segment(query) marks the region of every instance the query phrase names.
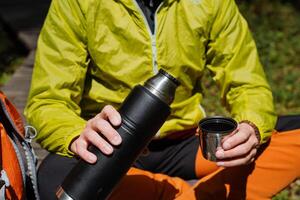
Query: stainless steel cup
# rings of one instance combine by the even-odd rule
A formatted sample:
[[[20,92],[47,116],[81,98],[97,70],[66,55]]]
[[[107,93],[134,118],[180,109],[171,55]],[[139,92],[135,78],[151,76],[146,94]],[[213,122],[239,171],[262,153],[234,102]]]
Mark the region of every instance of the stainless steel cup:
[[[204,158],[211,161],[217,161],[215,154],[218,148],[222,148],[221,147],[223,140],[223,138],[233,132],[237,127],[237,122],[231,118],[219,116],[214,116],[216,117],[210,117],[202,119],[199,123],[199,127],[200,133],[199,137],[200,139],[200,145],[202,152]]]

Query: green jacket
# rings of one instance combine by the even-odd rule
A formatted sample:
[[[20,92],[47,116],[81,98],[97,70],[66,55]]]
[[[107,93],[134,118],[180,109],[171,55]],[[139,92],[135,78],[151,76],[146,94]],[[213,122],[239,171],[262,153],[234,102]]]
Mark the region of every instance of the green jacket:
[[[25,113],[29,123],[36,127],[39,133],[37,139],[45,149],[64,155],[72,155],[68,149],[70,142],[85,128],[86,120],[97,114],[105,105],[110,104],[117,108],[135,85],[140,84],[157,72],[161,67],[180,80],[181,86],[177,89],[171,115],[159,132],[156,137],[164,137],[178,131],[196,127],[199,120],[205,116],[205,112],[201,107],[202,96],[200,88],[201,77],[206,66],[212,73],[214,78],[220,89],[221,98],[236,121],[249,120],[258,125],[263,143],[270,135],[275,123],[272,95],[257,54],[257,50],[246,23],[233,0],[164,0],[157,10],[155,34],[151,34],[145,18],[135,0],[53,0],[38,41],[38,46],[30,93]]]

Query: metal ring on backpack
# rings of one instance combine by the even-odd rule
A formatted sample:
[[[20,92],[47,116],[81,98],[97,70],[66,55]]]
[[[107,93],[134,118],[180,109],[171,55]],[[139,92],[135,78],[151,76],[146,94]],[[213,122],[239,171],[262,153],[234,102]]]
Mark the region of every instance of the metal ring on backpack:
[[[37,134],[37,130],[32,126],[30,125],[26,125],[25,128],[25,140],[30,143],[33,141],[31,140],[35,138]]]

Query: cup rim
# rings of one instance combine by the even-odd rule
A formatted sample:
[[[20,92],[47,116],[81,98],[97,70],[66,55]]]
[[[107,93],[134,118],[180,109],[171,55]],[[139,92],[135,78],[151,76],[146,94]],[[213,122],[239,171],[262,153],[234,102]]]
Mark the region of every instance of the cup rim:
[[[210,117],[206,117],[200,120],[200,122],[198,124],[199,128],[201,132],[218,133],[230,133],[234,131],[237,127],[237,123],[233,118],[222,116],[214,116]],[[214,131],[215,130],[208,130],[202,127],[204,125],[208,123],[213,123],[211,122],[219,123],[221,122],[229,124],[233,126],[233,128],[231,129],[222,131],[218,130]]]

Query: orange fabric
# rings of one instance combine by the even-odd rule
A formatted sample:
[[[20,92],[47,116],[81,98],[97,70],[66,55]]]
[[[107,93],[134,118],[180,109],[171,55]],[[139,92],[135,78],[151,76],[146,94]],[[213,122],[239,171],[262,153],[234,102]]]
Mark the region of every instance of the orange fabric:
[[[6,132],[2,124],[0,124],[1,144],[0,152],[0,156],[2,167],[5,171],[6,172],[10,182],[10,187],[6,188],[6,199],[8,200],[12,200],[23,199],[23,183],[21,171],[14,149],[10,140],[6,133]]]
[[[161,200],[186,199],[186,196],[184,196],[185,191],[190,191],[192,188],[183,180],[179,178],[174,177],[170,177],[166,175],[162,174],[156,174],[135,168],[131,168],[127,174],[120,183],[114,191],[109,199],[112,200]],[[193,195],[189,200],[193,200],[194,199]]]
[[[234,200],[248,199],[246,200],[269,200],[274,195],[284,188],[295,179],[300,177],[300,129],[296,130],[278,133],[274,133],[269,144],[265,144],[261,149],[255,163],[249,165],[230,168],[219,168],[213,163],[204,159],[199,151],[197,157],[196,167],[200,167],[197,170],[197,175],[202,177],[193,187],[189,186],[186,182],[179,178],[170,177],[162,174],[157,174],[133,168],[126,175],[111,196],[110,200],[167,200],[221,200],[225,199]]]
[[[14,105],[10,102],[2,91],[0,91],[0,98],[5,105],[5,107],[7,110],[14,124],[18,130],[18,134],[22,137],[24,138],[25,134],[24,126],[21,115],[19,113]]]
[[[195,165],[196,175],[197,177],[201,178],[215,171],[219,168],[214,162],[207,160],[202,156],[202,152],[200,148],[199,147],[196,157]]]
[[[278,133],[274,133],[269,144],[266,144],[265,149],[262,149],[255,163],[245,166],[224,169],[220,168],[201,179],[194,187],[193,193],[197,196],[197,199],[217,200],[228,199],[232,200],[237,199],[262,200],[271,199],[272,196],[279,192],[295,179],[300,177],[300,156],[299,152],[300,148],[300,129]],[[202,162],[202,156],[197,158]],[[214,166],[209,170],[215,170]]]

